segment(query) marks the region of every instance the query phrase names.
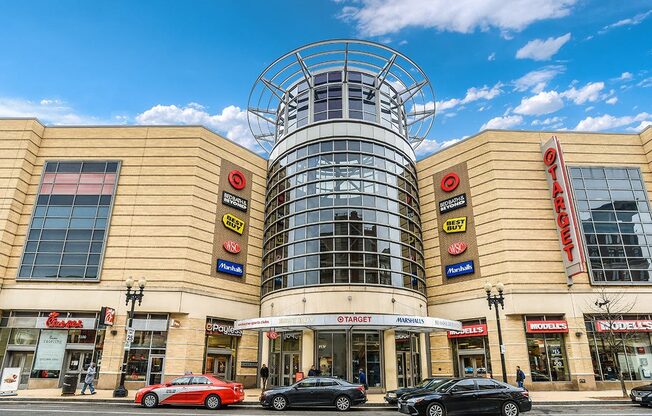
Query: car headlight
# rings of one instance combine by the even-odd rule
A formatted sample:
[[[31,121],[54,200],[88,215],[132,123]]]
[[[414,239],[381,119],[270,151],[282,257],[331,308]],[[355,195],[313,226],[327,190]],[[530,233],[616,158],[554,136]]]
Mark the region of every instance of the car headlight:
[[[393,392],[388,392],[387,395],[388,398],[396,398],[397,396],[397,394]]]
[[[413,404],[411,405],[419,403],[425,399],[423,398],[419,397],[421,398],[412,398],[407,400],[407,404]]]

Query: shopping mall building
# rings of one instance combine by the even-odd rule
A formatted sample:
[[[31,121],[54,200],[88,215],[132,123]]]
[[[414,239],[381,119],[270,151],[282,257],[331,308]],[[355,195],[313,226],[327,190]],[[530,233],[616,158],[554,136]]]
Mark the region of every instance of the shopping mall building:
[[[527,373],[526,386],[531,389],[588,390],[615,388],[617,359],[623,376],[634,384],[652,380],[652,221],[648,188],[652,183],[652,128],[633,134],[486,130],[418,161],[414,150],[428,133],[434,117],[434,97],[428,78],[410,58],[384,46],[356,40],[315,43],[286,54],[262,72],[249,97],[251,131],[267,153],[264,158],[200,126],[121,126],[71,127],[45,126],[35,119],[0,119],[0,362],[3,368],[20,368],[20,388],[59,387],[66,372],[82,375],[90,361],[98,363],[99,388],[116,388],[126,346],[125,279],[147,279],[142,304],[136,307],[126,369],[128,390],[191,372],[213,373],[254,387],[261,364],[270,366],[270,384],[289,384],[313,365],[323,373],[356,382],[362,368],[373,391],[415,384],[427,375],[501,377],[501,349],[511,383],[518,365]],[[605,298],[628,306],[615,321],[627,342],[613,356],[604,340],[605,323],[595,319]],[[503,340],[500,346],[495,311],[489,309],[484,285],[504,285],[504,309],[499,309]]]

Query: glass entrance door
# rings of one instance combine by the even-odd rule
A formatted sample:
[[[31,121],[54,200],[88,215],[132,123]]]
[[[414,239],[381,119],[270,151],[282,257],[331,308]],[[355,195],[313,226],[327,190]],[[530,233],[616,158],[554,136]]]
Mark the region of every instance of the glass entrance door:
[[[471,377],[484,376],[487,374],[487,370],[485,358],[484,354],[474,354],[470,355],[459,355],[459,364],[461,371],[463,377]]]
[[[149,358],[147,377],[147,385],[160,384],[163,378],[164,359],[164,355],[158,355],[152,354]]]
[[[413,379],[411,361],[410,352],[397,352],[397,377],[398,387],[401,388],[408,387],[413,385],[412,380]]]
[[[287,386],[288,385],[293,384],[296,380],[296,374],[300,368],[300,357],[298,353],[283,353],[283,385]]]
[[[78,386],[82,385],[93,357],[93,351],[81,350],[68,350],[64,359],[64,370],[62,374],[76,374]],[[60,386],[63,382],[63,377],[60,377]]]
[[[33,352],[17,352],[10,352],[7,368],[21,368],[20,374],[19,389],[25,389],[27,388],[34,356]]]

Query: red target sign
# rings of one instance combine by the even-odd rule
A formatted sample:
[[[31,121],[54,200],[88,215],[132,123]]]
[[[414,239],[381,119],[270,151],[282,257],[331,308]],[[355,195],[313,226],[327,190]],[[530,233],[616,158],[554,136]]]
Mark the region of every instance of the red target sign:
[[[238,170],[233,170],[229,173],[228,178],[228,180],[232,187],[237,190],[241,190],[245,188],[246,184],[246,179],[243,173]]]
[[[455,172],[450,172],[443,177],[441,181],[441,189],[446,192],[451,192],[455,190],[458,186],[460,182],[459,176]]]

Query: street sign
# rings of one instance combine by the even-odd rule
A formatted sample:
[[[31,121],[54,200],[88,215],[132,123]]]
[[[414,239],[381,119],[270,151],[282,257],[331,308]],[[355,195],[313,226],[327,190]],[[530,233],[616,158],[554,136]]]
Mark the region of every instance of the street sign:
[[[129,349],[135,338],[135,329],[133,328],[128,328],[127,331],[127,333],[125,341],[125,349]]]

